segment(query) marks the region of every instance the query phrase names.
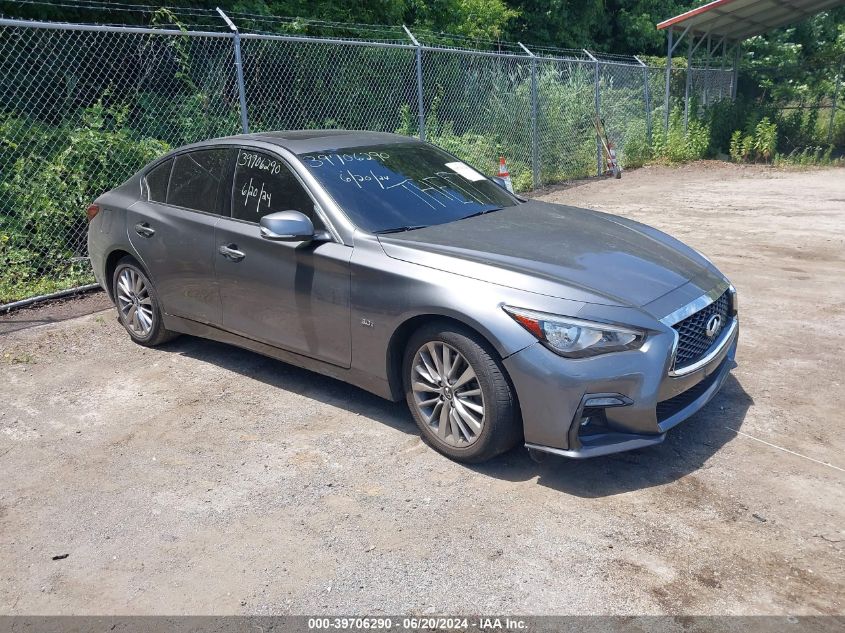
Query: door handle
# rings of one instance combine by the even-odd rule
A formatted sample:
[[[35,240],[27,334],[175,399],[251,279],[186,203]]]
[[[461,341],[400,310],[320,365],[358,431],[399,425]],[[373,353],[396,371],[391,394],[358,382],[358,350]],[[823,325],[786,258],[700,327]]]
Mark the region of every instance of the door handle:
[[[242,251],[237,250],[237,246],[234,244],[230,244],[226,245],[221,245],[218,250],[220,254],[232,261],[236,262],[244,259],[245,255]]]
[[[138,235],[149,238],[155,234],[155,230],[146,222],[141,222],[134,225],[134,229]]]

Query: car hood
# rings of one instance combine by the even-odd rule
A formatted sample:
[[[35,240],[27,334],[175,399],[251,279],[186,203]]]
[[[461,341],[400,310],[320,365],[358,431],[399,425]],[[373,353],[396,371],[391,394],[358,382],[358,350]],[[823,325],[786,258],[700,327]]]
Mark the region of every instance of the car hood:
[[[600,212],[532,200],[518,205],[472,218],[400,233],[378,236],[384,250],[389,257],[493,283],[556,297],[593,303],[642,307],[690,281],[705,293],[725,279],[709,262],[683,243],[655,229],[633,221]]]

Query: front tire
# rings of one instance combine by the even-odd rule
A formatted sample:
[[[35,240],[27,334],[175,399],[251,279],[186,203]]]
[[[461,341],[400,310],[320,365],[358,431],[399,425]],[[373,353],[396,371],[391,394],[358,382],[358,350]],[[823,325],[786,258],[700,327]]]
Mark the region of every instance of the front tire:
[[[134,258],[127,256],[119,261],[113,274],[112,282],[113,294],[120,321],[133,341],[141,345],[150,347],[162,344],[174,338],[177,334],[164,329],[159,302],[155,290],[146,273]]]
[[[407,345],[403,361],[403,381],[408,407],[425,440],[443,454],[457,461],[472,463],[485,461],[512,448],[522,439],[522,432],[518,407],[513,389],[495,352],[483,338],[467,329],[444,321],[425,326],[412,335]]]

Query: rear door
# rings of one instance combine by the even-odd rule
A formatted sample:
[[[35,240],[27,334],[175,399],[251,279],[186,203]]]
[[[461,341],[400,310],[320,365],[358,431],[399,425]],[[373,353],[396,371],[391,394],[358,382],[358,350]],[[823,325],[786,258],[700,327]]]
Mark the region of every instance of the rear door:
[[[235,161],[230,218],[222,218],[216,226],[215,267],[222,305],[223,327],[227,330],[264,343],[349,368],[351,361],[350,325],[350,260],[353,247],[334,242],[283,242],[266,240],[260,236],[259,220],[263,216],[277,211],[298,210],[310,217],[317,230],[326,229],[315,211],[315,202],[296,176],[282,159],[272,154],[245,148],[239,150]],[[221,248],[228,249],[229,255],[220,252]]]
[[[165,313],[219,326],[221,320],[221,309],[214,271],[214,228],[222,213],[229,211],[223,195],[230,190],[225,184],[229,181],[233,150],[226,148],[209,148],[182,153],[154,167],[145,177],[145,195],[129,209],[127,216],[129,238],[150,275]]]

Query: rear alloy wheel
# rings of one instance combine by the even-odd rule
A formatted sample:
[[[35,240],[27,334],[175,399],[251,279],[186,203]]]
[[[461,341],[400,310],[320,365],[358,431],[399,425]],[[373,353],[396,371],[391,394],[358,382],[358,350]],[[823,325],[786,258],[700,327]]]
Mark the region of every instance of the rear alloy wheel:
[[[152,330],[153,322],[153,316],[152,301],[147,287],[139,272],[130,267],[124,267],[119,273],[116,286],[117,292],[117,303],[122,322],[129,331],[137,337],[142,338],[147,338]]]
[[[168,331],[163,326],[156,293],[148,277],[133,258],[125,257],[118,263],[113,276],[113,294],[121,323],[135,342],[147,346],[155,346],[174,338],[175,334]]]
[[[518,411],[511,387],[495,354],[482,339],[470,331],[443,323],[443,327],[428,327],[411,337],[405,357],[404,372],[406,397],[414,419],[428,441],[440,452],[456,460],[468,462],[484,461],[512,447],[521,437]]]

